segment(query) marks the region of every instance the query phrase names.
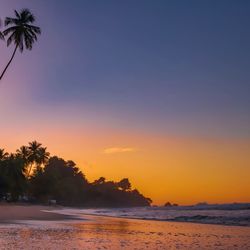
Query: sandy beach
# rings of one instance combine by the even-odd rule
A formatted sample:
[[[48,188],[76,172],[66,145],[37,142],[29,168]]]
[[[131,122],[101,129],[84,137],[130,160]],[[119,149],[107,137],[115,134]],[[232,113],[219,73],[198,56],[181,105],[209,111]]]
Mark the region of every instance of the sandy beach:
[[[26,220],[58,220],[67,219],[68,217],[69,216],[51,212],[56,208],[54,207],[49,206],[33,205],[10,205],[5,203],[1,203],[3,204],[0,204],[0,223],[6,223],[7,221]],[[43,210],[47,210],[51,211],[50,213],[44,212],[43,211]]]
[[[44,206],[12,206],[6,205],[0,207],[1,220],[0,229],[0,249],[115,249],[208,249],[250,249],[250,227],[228,226],[201,224],[143,220],[116,218],[100,216],[83,215],[84,220],[75,219],[65,215],[53,213],[53,208]],[[50,210],[49,214],[40,210]]]

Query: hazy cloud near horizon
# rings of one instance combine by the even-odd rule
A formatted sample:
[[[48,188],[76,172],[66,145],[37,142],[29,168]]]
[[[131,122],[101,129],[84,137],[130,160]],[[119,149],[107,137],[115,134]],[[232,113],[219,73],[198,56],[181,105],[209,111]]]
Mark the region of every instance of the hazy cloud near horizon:
[[[134,152],[138,151],[134,148],[130,147],[110,147],[112,148],[108,148],[104,149],[103,153],[106,154],[111,154],[122,153]]]

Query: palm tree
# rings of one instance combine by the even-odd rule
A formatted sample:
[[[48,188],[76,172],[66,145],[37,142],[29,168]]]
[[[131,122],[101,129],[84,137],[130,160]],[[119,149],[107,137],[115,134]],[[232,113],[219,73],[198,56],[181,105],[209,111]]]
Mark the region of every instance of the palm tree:
[[[30,167],[28,171],[28,177],[30,174],[34,164],[38,162],[39,162],[39,156],[42,144],[37,142],[38,141],[34,141],[29,143],[28,149],[30,153],[29,154],[28,161],[30,165]]]
[[[13,53],[9,61],[3,71],[0,77],[0,81],[1,80],[6,71],[13,59],[15,55],[18,48],[22,53],[25,45],[26,49],[31,50],[34,42],[37,41],[37,35],[42,33],[40,27],[32,25],[35,21],[35,16],[28,9],[24,9],[19,12],[15,10],[15,18],[10,17],[6,17],[5,22],[5,26],[7,26],[12,25],[3,31],[3,36],[9,36],[7,40],[7,45],[8,47],[11,43],[15,43],[15,48]]]
[[[0,160],[3,160],[7,158],[9,154],[7,152],[6,153],[4,149],[0,149]]]
[[[19,156],[21,158],[26,162],[28,161],[29,156],[30,152],[28,147],[26,146],[22,146],[15,152],[17,152],[17,156]]]
[[[50,155],[50,153],[48,152],[46,147],[40,147],[38,151],[37,159],[36,160],[37,166],[41,167],[39,166],[46,164],[48,162]]]
[[[16,152],[17,157],[18,157],[22,159],[24,163],[24,168],[27,175],[28,170],[27,169],[27,168],[29,164],[29,160],[30,152],[29,148],[26,146],[21,146]]]
[[[28,171],[28,177],[32,171],[33,166],[36,165],[36,168],[41,166],[42,165],[46,164],[48,160],[50,155],[48,151],[47,153],[47,149],[46,147],[42,147],[42,144],[37,142],[38,141],[32,141],[34,142],[30,142],[28,147],[27,147],[29,151],[28,161],[30,165],[30,167]]]

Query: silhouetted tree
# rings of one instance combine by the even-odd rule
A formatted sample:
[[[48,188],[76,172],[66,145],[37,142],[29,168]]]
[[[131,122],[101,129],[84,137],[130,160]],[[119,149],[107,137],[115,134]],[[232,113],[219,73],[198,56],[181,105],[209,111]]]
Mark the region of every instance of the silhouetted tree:
[[[16,155],[23,160],[25,168],[25,174],[28,175],[28,171],[29,161],[30,151],[28,147],[26,146],[22,146],[16,151]]]
[[[7,158],[9,154],[7,152],[6,153],[4,149],[0,149],[0,160],[2,160],[6,159],[6,156]]]
[[[15,48],[11,57],[5,68],[0,76],[0,80],[2,79],[5,73],[13,59],[15,55],[18,48],[22,53],[25,46],[27,50],[31,50],[34,42],[37,41],[37,35],[42,33],[40,27],[32,25],[35,21],[35,16],[28,9],[24,9],[19,12],[15,10],[15,16],[14,18],[10,17],[6,17],[5,22],[5,26],[8,28],[4,30],[2,34],[5,36],[8,36],[7,42],[7,46],[14,42]],[[0,38],[2,37],[1,35]]]
[[[50,153],[48,152],[46,147],[42,147],[42,144],[37,142],[38,141],[32,141],[34,142],[30,142],[28,146],[21,146],[16,152],[17,156],[19,156],[24,161],[26,168],[26,173],[27,177],[29,177],[32,171],[39,167],[43,165],[48,161]]]
[[[104,177],[100,177],[100,178],[94,181],[93,184],[93,185],[97,185],[104,184],[106,179]]]
[[[26,181],[24,173],[24,164],[22,159],[11,153],[8,157],[1,161],[0,162],[0,172],[1,180],[2,184],[1,187],[6,194],[9,193],[10,195],[11,200],[15,201],[18,199],[19,195],[22,195],[26,187]]]
[[[41,165],[46,163],[47,162],[49,158],[49,154],[46,150],[46,148],[43,148],[41,143],[36,142],[38,141],[32,141],[34,142],[30,142],[28,148],[29,152],[28,161],[29,165],[28,176],[29,178],[31,171],[32,173],[32,169],[35,165],[35,167],[41,166]]]
[[[48,162],[50,155],[50,154],[51,153],[47,152],[47,148],[45,147],[41,147],[38,149],[36,163],[39,168],[42,165],[46,164]]]
[[[124,191],[127,191],[131,189],[131,184],[128,179],[129,178],[125,178],[123,179],[119,182],[117,184],[118,188],[120,188]]]
[[[95,181],[94,181],[89,189],[89,195],[87,195],[88,198],[86,204],[91,207],[120,207],[125,206],[123,207],[138,206],[149,206],[152,202],[150,199],[146,198],[141,194],[140,194],[138,190],[131,190],[131,184],[127,178],[122,179],[120,182],[106,181],[104,177],[102,177]]]
[[[0,198],[7,197],[14,201],[23,195],[28,196],[30,200],[41,202],[46,202],[51,199],[55,199],[59,204],[66,205],[76,205],[98,207],[117,207],[148,206],[152,203],[151,199],[144,197],[137,189],[131,190],[131,183],[127,177],[118,182],[108,181],[103,177],[101,177],[92,183],[88,182],[83,173],[76,165],[73,161],[66,161],[58,157],[49,157],[46,147],[42,147],[42,144],[34,141],[27,146],[23,146],[18,149],[15,154],[9,154],[0,148]],[[32,175],[29,174],[32,168]]]
[[[50,158],[44,169],[38,168],[31,179],[31,183],[32,195],[38,199],[51,198],[56,199],[59,203],[69,205],[78,204],[82,203],[83,199],[83,191],[87,184],[85,177],[72,160],[67,162],[60,158],[54,156]],[[42,187],[47,186],[44,188]]]

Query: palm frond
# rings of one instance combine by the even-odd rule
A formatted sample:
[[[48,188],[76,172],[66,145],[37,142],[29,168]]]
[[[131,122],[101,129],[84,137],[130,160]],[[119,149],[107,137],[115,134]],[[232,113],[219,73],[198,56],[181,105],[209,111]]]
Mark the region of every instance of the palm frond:
[[[18,23],[18,19],[9,17],[6,17],[5,20],[4,24],[6,25],[4,26],[7,26],[11,24],[13,24],[17,25]]]
[[[7,36],[9,33],[17,31],[16,30],[16,26],[11,26],[13,27],[10,27],[4,30],[3,33],[4,36]]]
[[[26,49],[31,50],[33,45],[36,40],[37,42],[37,35],[41,35],[41,29],[37,26],[31,25],[35,20],[35,16],[31,13],[29,9],[23,9],[19,12],[15,10],[15,16],[16,18],[7,17],[5,20],[5,26],[13,25],[9,27],[3,31],[3,35],[8,37],[7,42],[7,46],[8,46],[13,43],[17,46],[22,53],[25,45]]]
[[[42,144],[36,141],[31,141],[33,142],[29,142],[29,149],[33,149],[33,150],[38,148],[41,147]]]
[[[4,40],[4,36],[2,32],[0,32],[0,39],[3,40]]]
[[[37,35],[35,34],[36,33],[31,30],[27,30],[27,34],[32,37],[36,42],[37,40]]]
[[[22,9],[20,13],[21,20],[26,23],[33,23],[35,21],[35,17],[31,12],[29,9]]]
[[[38,34],[41,34],[41,28],[37,26],[31,25],[25,25],[25,27],[29,29]]]
[[[7,40],[7,45],[8,47],[11,43],[16,41],[16,32],[13,32],[9,37]]]
[[[29,50],[33,49],[32,48],[32,44],[34,43],[34,38],[33,40],[32,36],[30,36],[26,31],[24,34],[24,39],[26,48]]]
[[[17,20],[18,19],[22,18],[20,16],[20,15],[17,10],[14,10]]]

